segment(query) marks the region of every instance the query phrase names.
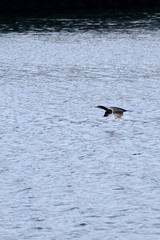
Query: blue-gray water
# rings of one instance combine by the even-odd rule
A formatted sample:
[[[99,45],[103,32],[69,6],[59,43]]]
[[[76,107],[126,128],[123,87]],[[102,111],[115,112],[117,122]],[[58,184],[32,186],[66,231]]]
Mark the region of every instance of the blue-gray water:
[[[151,13],[136,13],[132,16],[120,14],[108,17],[99,15],[95,18],[91,17],[49,17],[1,19],[0,24],[1,29],[0,38],[0,205],[0,240],[26,240],[30,239],[39,240],[73,240],[77,239],[90,240],[156,240],[160,239],[160,98],[160,15],[158,11]],[[115,106],[133,110],[125,113],[122,119],[116,121],[112,115],[103,119],[104,111],[94,107],[101,104],[107,106]]]

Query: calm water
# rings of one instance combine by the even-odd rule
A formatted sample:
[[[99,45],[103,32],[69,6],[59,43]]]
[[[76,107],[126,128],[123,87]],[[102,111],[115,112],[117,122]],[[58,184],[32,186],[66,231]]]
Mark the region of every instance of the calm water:
[[[70,16],[14,18],[10,19],[0,18],[0,123],[0,203],[1,207],[0,234],[2,240],[26,240],[30,239],[41,240],[73,240],[77,239],[90,240],[156,240],[160,239],[160,98],[160,15],[158,10],[154,12],[117,13],[111,14],[99,13],[94,16]],[[133,110],[125,114],[121,120],[114,120],[113,115],[103,119],[104,111],[94,107],[101,104],[107,106],[115,106]]]

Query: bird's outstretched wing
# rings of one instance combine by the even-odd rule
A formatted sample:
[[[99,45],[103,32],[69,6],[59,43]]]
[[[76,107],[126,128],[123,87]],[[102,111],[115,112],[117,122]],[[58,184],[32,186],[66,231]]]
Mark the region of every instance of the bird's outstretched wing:
[[[104,117],[107,117],[112,114],[112,111],[106,111],[104,115]]]
[[[106,111],[109,109],[103,106],[99,105],[99,106],[96,107],[99,108],[100,108]]]
[[[111,109],[115,119],[120,118],[123,116],[124,109],[123,111],[123,109],[114,107],[110,107],[109,109]]]

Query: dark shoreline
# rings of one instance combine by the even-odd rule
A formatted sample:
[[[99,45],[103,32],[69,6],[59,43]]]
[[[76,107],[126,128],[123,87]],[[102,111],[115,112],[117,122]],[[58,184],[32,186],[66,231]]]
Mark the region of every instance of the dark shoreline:
[[[89,11],[91,12],[97,10],[102,10],[121,9],[132,8],[130,9],[141,8],[151,8],[160,7],[160,0],[106,0],[33,0],[1,0],[0,3],[0,14],[29,13],[48,12],[52,12],[63,11],[68,12],[76,10],[85,11]]]

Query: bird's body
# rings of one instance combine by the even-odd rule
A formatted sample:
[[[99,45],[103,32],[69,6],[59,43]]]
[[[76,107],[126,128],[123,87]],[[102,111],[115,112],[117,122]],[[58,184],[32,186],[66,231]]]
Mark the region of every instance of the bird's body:
[[[121,108],[115,107],[109,107],[109,108],[102,106],[97,106],[97,107],[102,109],[106,111],[105,112],[104,117],[107,117],[111,114],[113,114],[115,119],[120,118],[123,116],[123,112],[129,111],[131,110],[126,110]]]

